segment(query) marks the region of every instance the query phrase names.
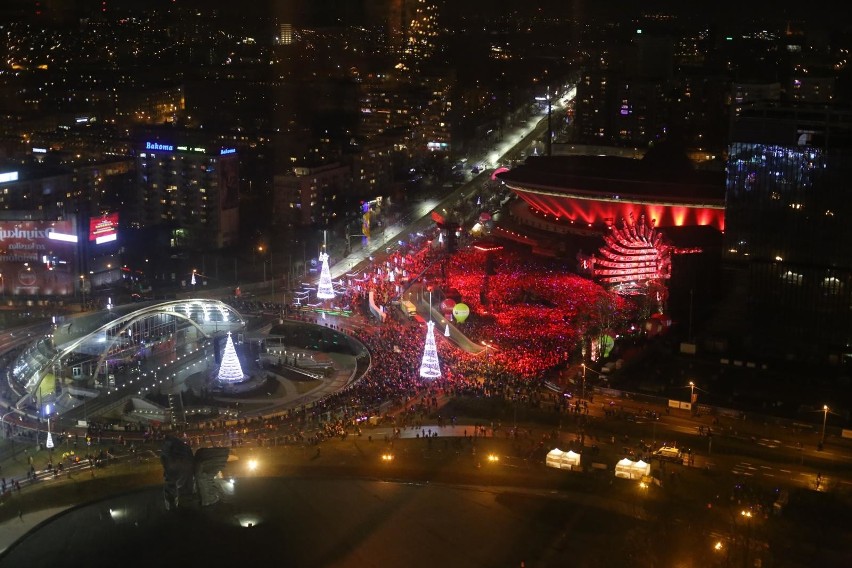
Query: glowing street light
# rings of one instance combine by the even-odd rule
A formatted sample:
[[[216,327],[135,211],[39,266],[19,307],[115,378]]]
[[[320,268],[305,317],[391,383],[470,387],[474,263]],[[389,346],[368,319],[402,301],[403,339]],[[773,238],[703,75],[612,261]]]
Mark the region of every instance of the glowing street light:
[[[822,450],[825,440],[826,430],[827,416],[829,412],[829,407],[826,405],[824,405],[823,408],[824,417],[822,427],[821,440],[819,445],[819,449]]]
[[[256,459],[252,459],[247,462],[247,467],[250,472],[252,472],[256,471],[259,465],[258,461]]]

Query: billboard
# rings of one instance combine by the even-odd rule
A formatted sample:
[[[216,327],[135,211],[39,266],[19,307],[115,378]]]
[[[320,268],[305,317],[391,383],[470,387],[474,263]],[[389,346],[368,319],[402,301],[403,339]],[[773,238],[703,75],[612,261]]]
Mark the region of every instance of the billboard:
[[[77,241],[75,222],[69,221],[0,221],[0,292],[6,296],[61,296],[74,294],[75,288]]]
[[[89,241],[95,241],[96,245],[117,240],[117,233],[119,217],[117,213],[111,213],[98,217],[91,217],[89,223]]]

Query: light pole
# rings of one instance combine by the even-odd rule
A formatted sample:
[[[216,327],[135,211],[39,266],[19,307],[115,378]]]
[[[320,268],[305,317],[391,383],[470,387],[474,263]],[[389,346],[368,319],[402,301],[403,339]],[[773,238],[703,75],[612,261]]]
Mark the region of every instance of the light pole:
[[[696,401],[696,396],[695,392],[696,388],[694,381],[689,381],[688,385],[691,391],[689,405],[690,403],[690,412],[693,417],[696,413],[695,403]]]
[[[266,280],[266,261],[264,257],[262,256],[264,251],[264,249],[263,245],[258,245],[257,250],[261,258],[263,270],[263,282],[265,286]]]
[[[824,417],[822,426],[821,439],[819,446],[819,449],[822,450],[825,440],[826,431],[827,415],[829,412],[829,407],[826,405],[824,405],[823,408]]]
[[[586,367],[584,363],[582,365],[582,392],[581,399],[585,401],[585,397],[586,375]]]
[[[749,556],[750,558],[752,535],[752,521],[753,515],[751,510],[741,510],[741,516],[744,520],[746,524],[746,536],[745,545],[743,553],[743,566],[748,566]]]
[[[86,286],[85,275],[81,273],[80,278],[80,285],[82,300],[81,307],[81,311],[85,311],[86,301]]]
[[[485,348],[486,352],[486,365],[488,365],[489,359],[489,355],[488,350],[491,346],[489,345],[487,341],[484,340],[481,342]],[[430,298],[430,302],[431,304],[431,300]]]

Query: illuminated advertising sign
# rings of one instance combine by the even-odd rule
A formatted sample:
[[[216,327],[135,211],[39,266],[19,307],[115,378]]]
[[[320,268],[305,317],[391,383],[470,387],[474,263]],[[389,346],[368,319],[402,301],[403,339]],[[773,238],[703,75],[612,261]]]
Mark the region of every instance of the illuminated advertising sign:
[[[19,175],[17,171],[10,172],[0,172],[0,183],[6,183],[16,181],[19,179]]]
[[[77,274],[75,264],[77,244],[76,228],[73,221],[0,221],[0,291],[7,296],[68,296],[74,294]]]
[[[163,151],[170,151],[168,152],[174,151],[174,145],[167,144],[163,144],[158,142],[152,142],[148,141],[150,142],[146,142],[145,147],[146,150]]]
[[[94,217],[90,218],[89,241],[95,241],[96,245],[117,240],[117,233],[119,217],[118,213],[111,213],[100,217]]]
[[[237,153],[235,148],[222,148],[220,151],[220,155],[225,155]]]

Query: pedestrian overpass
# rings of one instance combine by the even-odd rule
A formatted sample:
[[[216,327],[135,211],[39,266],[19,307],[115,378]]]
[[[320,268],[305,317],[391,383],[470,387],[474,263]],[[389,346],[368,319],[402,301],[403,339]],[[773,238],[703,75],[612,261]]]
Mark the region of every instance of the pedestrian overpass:
[[[56,409],[74,407],[76,399],[96,397],[101,391],[109,392],[116,387],[115,375],[141,368],[145,361],[166,355],[184,346],[203,342],[219,332],[244,330],[245,322],[235,308],[218,300],[194,298],[159,302],[150,302],[113,307],[109,309],[57,319],[50,334],[41,337],[29,345],[15,360],[8,381],[18,394],[17,409],[23,409],[29,406],[42,413],[43,404],[52,403]]]

